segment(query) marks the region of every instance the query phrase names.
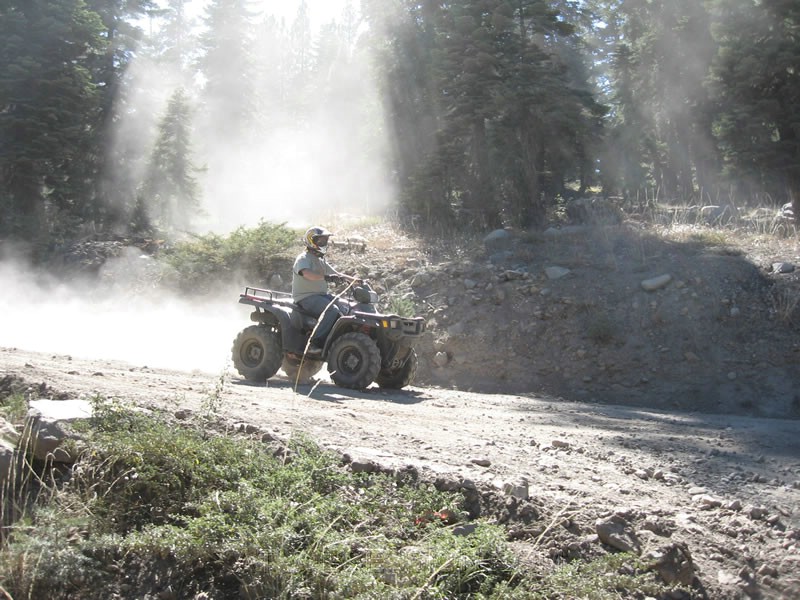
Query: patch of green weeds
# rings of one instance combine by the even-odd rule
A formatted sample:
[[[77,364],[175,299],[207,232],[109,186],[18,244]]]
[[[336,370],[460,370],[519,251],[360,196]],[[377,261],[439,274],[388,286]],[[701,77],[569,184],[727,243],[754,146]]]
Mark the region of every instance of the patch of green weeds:
[[[193,597],[202,591],[217,597],[264,598],[506,598],[523,584],[500,527],[477,522],[469,535],[455,535],[453,528],[460,520],[462,496],[437,490],[431,484],[399,479],[386,474],[353,473],[341,467],[341,459],[299,436],[279,451],[253,439],[218,435],[185,425],[177,426],[159,415],[125,410],[112,404],[97,405],[87,451],[64,482],[12,532],[0,556],[0,583],[12,597],[82,598],[139,597],[169,592],[180,597]]]
[[[0,399],[0,416],[10,422],[21,422],[27,414],[28,408],[28,402],[23,393],[14,393]]]
[[[392,296],[389,300],[387,313],[398,315],[402,317],[413,317],[417,311],[413,300],[405,296]]]
[[[571,562],[557,568],[538,583],[536,593],[532,597],[538,600],[554,598],[579,598],[583,600],[615,600],[620,598],[663,597],[669,591],[669,587],[657,581],[654,575],[639,557],[628,553],[606,554],[592,561]]]

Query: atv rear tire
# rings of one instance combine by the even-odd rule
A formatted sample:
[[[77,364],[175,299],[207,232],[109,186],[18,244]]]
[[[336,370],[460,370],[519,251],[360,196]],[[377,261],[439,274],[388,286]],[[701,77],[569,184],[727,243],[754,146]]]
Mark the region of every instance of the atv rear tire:
[[[322,368],[324,361],[306,358],[302,362],[302,372],[301,369],[301,360],[292,356],[286,356],[283,360],[281,368],[294,385],[294,383],[307,383]],[[298,379],[298,373],[300,373],[300,377]]]
[[[375,341],[366,334],[358,332],[351,332],[343,335],[335,340],[331,345],[327,360],[329,372],[334,383],[339,386],[354,389],[363,389],[367,387],[374,381],[380,370],[381,359],[379,350]]]
[[[235,368],[247,380],[257,382],[263,382],[275,375],[280,367],[283,358],[279,331],[273,328],[260,325],[254,325],[246,328],[239,333],[234,342],[232,350],[232,358]]]
[[[381,388],[390,389],[401,389],[411,384],[415,377],[418,365],[418,358],[414,349],[411,349],[405,363],[400,367],[394,370],[386,369],[381,370],[376,379],[376,381]]]

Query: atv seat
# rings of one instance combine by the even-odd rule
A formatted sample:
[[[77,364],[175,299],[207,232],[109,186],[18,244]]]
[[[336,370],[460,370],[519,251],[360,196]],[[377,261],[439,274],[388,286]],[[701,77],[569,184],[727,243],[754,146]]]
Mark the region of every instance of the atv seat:
[[[294,304],[292,306],[292,311],[290,315],[290,321],[293,328],[302,331],[310,331],[315,325],[318,318],[303,310],[298,305]]]

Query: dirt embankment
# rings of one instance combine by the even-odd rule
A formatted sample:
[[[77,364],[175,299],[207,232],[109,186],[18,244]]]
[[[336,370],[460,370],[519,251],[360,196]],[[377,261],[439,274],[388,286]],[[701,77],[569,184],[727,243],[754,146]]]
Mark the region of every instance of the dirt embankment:
[[[545,394],[570,400],[641,407],[789,418],[800,418],[800,310],[800,273],[791,261],[799,259],[794,239],[738,234],[732,231],[696,226],[674,227],[667,231],[628,222],[609,226],[569,226],[538,233],[498,232],[459,246],[424,250],[410,238],[366,232],[367,250],[335,249],[330,260],[378,283],[384,295],[410,297],[429,323],[429,333],[421,345],[420,383],[477,391]]]

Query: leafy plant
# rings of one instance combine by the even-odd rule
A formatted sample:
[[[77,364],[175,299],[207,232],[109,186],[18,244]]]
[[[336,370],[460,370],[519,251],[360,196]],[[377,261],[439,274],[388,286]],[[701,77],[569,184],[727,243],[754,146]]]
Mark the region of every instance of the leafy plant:
[[[212,233],[202,236],[196,236],[190,241],[177,243],[167,254],[167,260],[177,273],[180,284],[187,289],[206,291],[211,284],[220,280],[230,280],[239,272],[256,281],[266,281],[274,273],[284,274],[290,272],[290,262],[293,258],[293,249],[300,234],[282,224],[271,224],[263,221],[255,228],[240,227],[225,237]]]
[[[388,308],[388,312],[392,314],[396,314],[402,317],[412,317],[415,315],[416,309],[414,302],[410,298],[403,296],[393,296],[389,299]]]
[[[538,599],[555,598],[579,598],[583,600],[609,600],[628,597],[661,597],[669,590],[668,586],[658,582],[640,558],[629,553],[606,554],[589,562],[573,562],[560,566],[545,577],[537,587],[537,592],[533,597]]]
[[[16,422],[22,420],[28,412],[28,402],[23,393],[14,393],[0,399],[0,416],[11,422]]]
[[[497,598],[495,590],[515,590],[520,583],[501,528],[478,522],[472,535],[454,536],[448,523],[459,520],[461,495],[437,491],[432,485],[401,481],[384,474],[354,474],[341,468],[339,458],[300,436],[278,451],[250,438],[232,437],[169,423],[161,416],[125,410],[108,402],[97,406],[89,437],[91,446],[76,466],[69,481],[27,517],[24,527],[17,528],[0,556],[0,582],[13,597],[102,598],[120,593],[127,581],[139,582],[141,596],[168,587],[183,597],[234,586],[239,597],[465,597],[474,593]]]

